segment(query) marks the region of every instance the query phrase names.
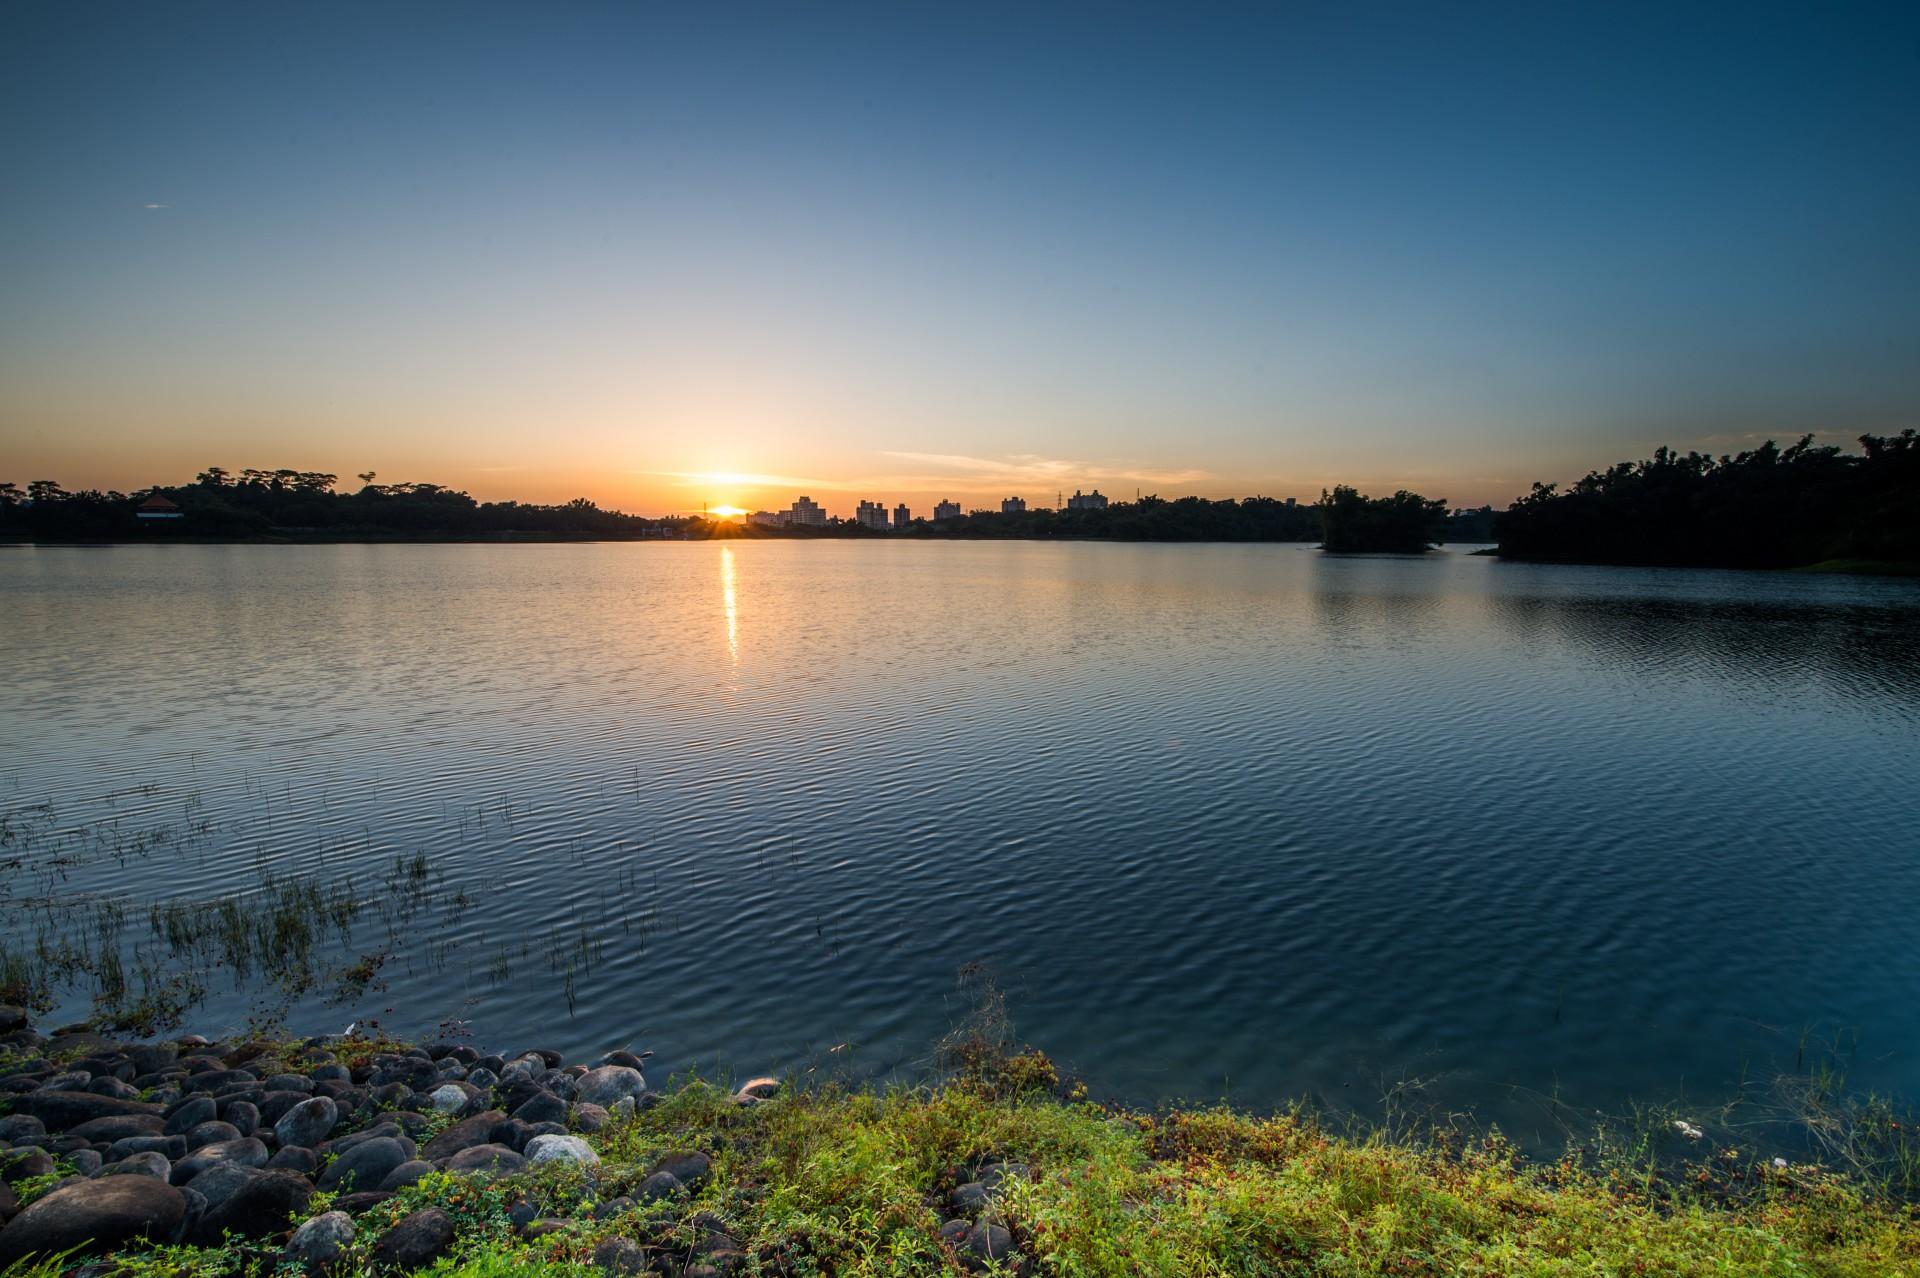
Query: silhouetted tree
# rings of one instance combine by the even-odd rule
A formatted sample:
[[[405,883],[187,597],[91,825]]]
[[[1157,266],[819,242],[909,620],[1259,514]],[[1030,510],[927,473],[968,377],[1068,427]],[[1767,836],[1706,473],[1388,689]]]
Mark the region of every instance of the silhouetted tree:
[[[1848,558],[1920,562],[1920,437],[1910,429],[1895,437],[1860,436],[1861,456],[1845,454],[1837,447],[1814,447],[1810,435],[1781,450],[1772,440],[1750,451],[1720,457],[1660,448],[1650,458],[1591,472],[1562,493],[1556,485],[1538,483],[1497,520],[1501,555],[1510,557],[1605,563],[1745,567],[1790,567]]]
[[[1446,506],[1444,499],[1430,499],[1402,490],[1383,498],[1368,498],[1349,486],[1337,486],[1330,492],[1323,492],[1319,508],[1325,550],[1340,552],[1423,552],[1443,537]]]

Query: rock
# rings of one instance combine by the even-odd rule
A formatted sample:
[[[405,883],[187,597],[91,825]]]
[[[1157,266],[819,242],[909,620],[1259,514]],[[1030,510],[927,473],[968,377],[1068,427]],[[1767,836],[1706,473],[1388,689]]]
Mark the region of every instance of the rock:
[[[243,1137],[255,1135],[259,1128],[261,1119],[258,1108],[252,1102],[236,1100],[223,1106],[221,1110],[221,1118],[236,1128]]]
[[[710,1169],[711,1161],[708,1155],[699,1151],[679,1151],[665,1156],[652,1169],[654,1173],[666,1172],[685,1185],[696,1185],[705,1179]]]
[[[133,1153],[122,1159],[101,1169],[99,1174],[104,1175],[130,1174],[147,1176],[166,1183],[170,1181],[172,1165],[165,1155],[155,1151]]]
[[[263,1080],[263,1085],[270,1091],[297,1091],[310,1094],[314,1091],[314,1082],[309,1076],[295,1074],[276,1074]]]
[[[666,1172],[655,1172],[646,1177],[634,1191],[634,1197],[641,1202],[650,1202],[678,1195],[684,1188],[683,1184],[671,1174]]]
[[[984,1270],[988,1260],[1001,1260],[1013,1250],[1011,1234],[1001,1226],[985,1222],[976,1223],[967,1233],[958,1248],[964,1262],[976,1270]]]
[[[228,1232],[245,1237],[260,1238],[285,1232],[296,1217],[304,1212],[314,1188],[303,1174],[285,1170],[253,1170],[250,1178],[231,1193],[222,1204],[211,1208],[195,1230],[195,1238],[203,1245],[215,1244]]]
[[[207,1145],[243,1139],[247,1136],[231,1123],[217,1120],[198,1124],[185,1133],[184,1144],[186,1150],[196,1150]]]
[[[1015,1162],[991,1163],[983,1165],[978,1172],[977,1179],[991,1191],[997,1192],[1000,1186],[1008,1180],[1023,1180],[1031,1178],[1031,1169],[1027,1164]]]
[[[10,1186],[0,1182],[0,1227],[4,1227],[20,1211],[17,1197]]]
[[[993,1192],[980,1182],[970,1182],[958,1186],[949,1196],[950,1203],[957,1215],[972,1216],[983,1210],[991,1201]]]
[[[294,1091],[272,1091],[257,1095],[253,1102],[258,1108],[263,1123],[274,1124],[287,1113],[312,1099],[307,1093]]]
[[[454,1123],[426,1145],[421,1154],[426,1160],[436,1162],[473,1145],[487,1143],[492,1127],[507,1116],[501,1111],[489,1110]]]
[[[223,1163],[207,1169],[194,1178],[190,1187],[202,1199],[204,1208],[209,1211],[220,1206],[236,1191],[254,1178],[257,1170],[237,1163]]]
[[[319,1155],[312,1149],[296,1146],[288,1146],[276,1152],[266,1165],[268,1169],[283,1169],[296,1171],[311,1177],[318,1169],[320,1164]]]
[[[346,1268],[356,1231],[351,1218],[343,1211],[333,1210],[311,1218],[295,1230],[283,1254],[284,1258],[298,1265],[309,1275],[324,1275]]]
[[[10,1113],[0,1118],[0,1140],[12,1144],[25,1144],[38,1143],[47,1134],[45,1125],[37,1118],[27,1114]]]
[[[93,1079],[92,1073],[80,1070],[68,1070],[43,1079],[35,1090],[85,1092]]]
[[[0,1154],[0,1181],[11,1184],[30,1178],[51,1175],[55,1166],[52,1156],[46,1149],[36,1146],[20,1146]]]
[[[33,1202],[0,1231],[0,1268],[31,1254],[50,1255],[78,1248],[82,1255],[108,1252],[136,1239],[165,1240],[171,1236],[186,1214],[186,1199],[178,1189],[146,1176],[114,1176],[85,1180],[60,1188]]]
[[[96,1078],[83,1089],[94,1094],[130,1100],[137,1100],[141,1097],[139,1090],[116,1078]]]
[[[162,1153],[171,1161],[183,1159],[188,1152],[184,1138],[177,1136],[137,1136],[123,1138],[112,1143],[105,1154],[105,1162],[116,1162],[133,1153],[150,1151]]]
[[[392,1192],[414,1183],[423,1176],[435,1170],[433,1165],[423,1160],[416,1159],[403,1163],[388,1174],[377,1187],[381,1191]]]
[[[957,1250],[963,1245],[966,1237],[971,1229],[971,1223],[965,1220],[956,1219],[947,1221],[939,1228],[938,1235],[943,1241]]]
[[[567,1102],[549,1092],[540,1091],[512,1111],[512,1117],[528,1124],[535,1124],[543,1122],[565,1122],[568,1115]]]
[[[404,1138],[405,1134],[397,1124],[389,1121],[381,1123],[333,1140],[323,1147],[323,1151],[342,1155],[359,1145],[375,1139],[383,1138]]]
[[[78,1175],[90,1175],[98,1171],[104,1163],[103,1155],[92,1147],[70,1151],[64,1156]]]
[[[619,1065],[642,1071],[644,1067],[644,1057],[622,1049],[618,1049],[605,1053],[596,1064],[601,1065]],[[644,1054],[650,1056],[651,1052]]]
[[[183,1089],[189,1092],[208,1092],[237,1083],[252,1085],[259,1081],[250,1071],[242,1069],[216,1069],[190,1074],[183,1082]]]
[[[535,1136],[542,1133],[535,1131],[531,1125],[518,1119],[510,1118],[494,1125],[490,1133],[490,1143],[502,1144],[517,1151],[523,1152],[527,1143]]]
[[[611,1120],[608,1110],[598,1105],[584,1102],[574,1106],[573,1117],[574,1124],[579,1130],[587,1132],[596,1132],[607,1126]],[[623,1097],[623,1101],[633,1104],[633,1097]]]
[[[619,1275],[633,1275],[653,1272],[655,1267],[652,1252],[629,1239],[611,1238],[599,1244],[592,1254],[593,1263],[603,1272]]]
[[[298,1103],[286,1111],[274,1125],[275,1134],[281,1146],[294,1146],[312,1148],[324,1141],[338,1122],[339,1114],[335,1101],[327,1097],[319,1096]]]
[[[218,1102],[203,1094],[195,1094],[183,1100],[167,1116],[167,1124],[158,1130],[166,1136],[182,1136],[203,1123],[211,1123],[220,1117]]]
[[[574,1086],[574,1100],[606,1107],[626,1096],[637,1097],[646,1091],[645,1079],[638,1069],[621,1065],[605,1065],[589,1071],[578,1079]]]
[[[634,1199],[625,1195],[597,1204],[592,1210],[591,1215],[596,1220],[612,1219],[632,1210],[636,1205]]]
[[[735,1093],[736,1097],[750,1097],[754,1099],[768,1099],[777,1093],[781,1085],[778,1079],[770,1077],[760,1077],[749,1081],[738,1088]]]
[[[398,1137],[383,1136],[357,1144],[326,1167],[319,1177],[318,1186],[325,1191],[371,1190],[377,1188],[393,1170],[413,1158],[413,1150]]]
[[[108,1143],[131,1136],[161,1134],[162,1122],[157,1114],[145,1115],[117,1115],[94,1118],[67,1129],[67,1135],[88,1143]]]
[[[30,1020],[25,1010],[19,1006],[8,1004],[0,1004],[0,1033],[9,1033],[27,1028]]]
[[[632,1119],[638,1111],[638,1103],[635,1097],[622,1097],[607,1109],[610,1121],[626,1122]]]
[[[136,1101],[125,1101],[109,1096],[95,1096],[90,1092],[28,1092],[14,1098],[12,1112],[32,1115],[51,1132],[60,1132],[99,1119],[158,1119],[160,1106]]]
[[[526,1169],[528,1162],[522,1155],[503,1145],[493,1144],[482,1144],[462,1150],[445,1160],[443,1167],[447,1172],[474,1173],[485,1173],[498,1176],[510,1175]]]
[[[540,1135],[529,1141],[526,1150],[528,1164],[535,1167],[551,1162],[567,1162],[588,1166],[598,1166],[599,1157],[585,1140],[577,1136],[557,1135]]]
[[[466,1108],[470,1100],[468,1093],[457,1085],[449,1083],[431,1091],[428,1096],[429,1101],[436,1111],[449,1114],[457,1114]]]
[[[203,1171],[217,1164],[229,1162],[252,1168],[263,1168],[269,1157],[265,1144],[256,1138],[244,1138],[237,1141],[222,1142],[203,1147],[173,1166],[172,1184],[185,1185]]]
[[[373,1248],[374,1267],[381,1272],[405,1272],[424,1267],[446,1251],[454,1241],[455,1227],[447,1213],[437,1208],[429,1208],[407,1215],[384,1234]]]
[[[393,1197],[392,1193],[380,1191],[365,1191],[340,1195],[334,1199],[334,1206],[352,1215],[356,1215]]]

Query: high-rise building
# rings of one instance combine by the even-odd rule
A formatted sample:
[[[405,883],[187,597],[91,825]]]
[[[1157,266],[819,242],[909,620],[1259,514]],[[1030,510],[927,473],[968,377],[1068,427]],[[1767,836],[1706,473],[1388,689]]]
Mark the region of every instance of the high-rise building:
[[[906,504],[902,503],[897,505],[893,513],[893,526],[896,531],[905,530],[911,522],[911,514]]]
[[[808,496],[802,495],[794,502],[790,512],[790,522],[795,525],[816,526],[825,526],[827,519],[824,510]]]
[[[889,528],[888,516],[884,505],[878,502],[862,500],[858,505],[856,512],[856,521],[866,528],[883,531]]]
[[[1083,495],[1078,489],[1067,501],[1067,508],[1071,510],[1105,510],[1108,506],[1108,498],[1097,490]]]
[[[949,500],[943,500],[935,505],[932,518],[936,522],[949,519],[958,518],[962,513],[962,509],[959,504]]]
[[[770,527],[784,526],[793,522],[793,516],[791,511],[770,512],[766,511],[754,511],[747,518],[747,522],[753,526]]]
[[[1001,514],[1006,515],[1013,515],[1023,513],[1027,510],[1025,499],[1015,496],[1003,499],[1001,503]]]

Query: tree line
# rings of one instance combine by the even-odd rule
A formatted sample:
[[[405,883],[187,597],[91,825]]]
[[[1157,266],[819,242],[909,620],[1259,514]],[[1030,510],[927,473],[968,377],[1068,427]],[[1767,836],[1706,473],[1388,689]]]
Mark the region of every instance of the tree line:
[[[603,509],[584,497],[556,506],[507,501],[480,503],[463,491],[428,482],[378,483],[374,471],[362,472],[358,489],[338,491],[338,476],[318,471],[206,468],[190,485],[152,487],[130,494],[101,490],[68,491],[52,480],[33,481],[23,490],[15,483],[0,483],[0,530],[46,540],[104,540],[159,537],[248,538],[281,535],[328,537],[397,536],[485,537],[515,534],[582,538],[656,535],[686,527],[687,520],[649,519]],[[176,504],[183,518],[177,521],[149,521],[138,518],[140,502],[157,494]]]
[[[1860,435],[1858,455],[1833,446],[1815,447],[1808,435],[1782,450],[1773,440],[1749,451],[1719,457],[1659,448],[1651,458],[1592,472],[1563,491],[1550,484],[1538,484],[1497,519],[1498,551],[1503,557],[1608,564],[1786,568],[1844,560],[1920,565],[1920,437],[1911,429],[1892,437]]]

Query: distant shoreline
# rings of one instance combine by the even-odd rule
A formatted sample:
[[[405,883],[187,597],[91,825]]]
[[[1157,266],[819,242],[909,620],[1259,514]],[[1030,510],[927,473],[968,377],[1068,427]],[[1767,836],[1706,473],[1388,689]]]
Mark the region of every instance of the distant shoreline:
[[[492,545],[637,544],[648,543],[821,542],[868,544],[899,544],[905,542],[1017,542],[1143,545],[1279,545],[1325,549],[1313,541],[1265,539],[1159,539],[1071,536],[1030,537],[932,533],[864,536],[751,535],[734,537],[575,536],[563,534],[505,533],[488,535],[444,535],[282,536],[239,538],[180,538],[96,541],[16,539],[0,540],[0,548],[98,549],[162,546]],[[1871,576],[1901,578],[1920,577],[1920,563],[1869,559],[1832,559],[1813,564],[1783,567],[1700,564],[1650,564],[1504,554],[1492,543],[1464,541],[1438,544],[1431,548],[1520,564]],[[1407,558],[1410,552],[1374,552],[1381,557]],[[1368,552],[1327,552],[1345,558]]]

